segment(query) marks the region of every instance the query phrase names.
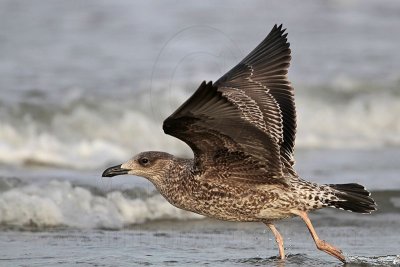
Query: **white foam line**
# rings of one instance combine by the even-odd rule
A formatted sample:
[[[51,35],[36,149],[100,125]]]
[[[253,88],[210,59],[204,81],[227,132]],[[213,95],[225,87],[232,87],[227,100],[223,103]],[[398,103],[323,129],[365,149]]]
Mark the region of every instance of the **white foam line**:
[[[103,196],[98,196],[94,195],[88,190],[82,187],[77,186],[73,186],[68,182],[52,181],[44,185],[33,184],[21,187],[14,188],[0,194],[0,224],[21,226],[32,225],[41,227],[46,226],[55,226],[64,225],[72,227],[87,228],[110,228],[119,229],[127,225],[143,223],[147,221],[162,219],[182,219],[201,218],[201,216],[178,209],[171,205],[159,195],[152,196],[146,199],[131,199],[119,191],[111,192]]]

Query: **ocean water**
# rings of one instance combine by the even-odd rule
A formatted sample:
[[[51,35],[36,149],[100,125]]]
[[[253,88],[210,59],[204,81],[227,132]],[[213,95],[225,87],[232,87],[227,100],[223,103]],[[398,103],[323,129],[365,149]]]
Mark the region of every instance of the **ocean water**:
[[[108,179],[99,177],[106,167],[123,162],[142,150],[162,150],[181,156],[191,156],[191,151],[180,141],[162,133],[161,122],[190,95],[203,80],[216,80],[240,60],[263,39],[275,23],[282,23],[288,30],[293,56],[289,76],[295,89],[298,115],[298,132],[296,144],[297,170],[302,177],[320,183],[358,182],[370,189],[378,204],[379,211],[371,215],[360,215],[329,209],[316,212],[311,217],[320,237],[341,248],[352,266],[400,266],[400,73],[400,16],[400,3],[395,0],[310,1],[299,3],[295,1],[218,1],[137,2],[128,0],[106,1],[40,1],[0,0],[0,266],[137,266],[144,265],[167,266],[207,265],[216,266],[340,266],[339,262],[316,249],[303,223],[297,219],[283,221],[277,224],[284,237],[288,258],[284,263],[275,257],[278,252],[272,236],[261,224],[220,222],[174,208],[159,195],[151,184],[142,178],[125,176]]]

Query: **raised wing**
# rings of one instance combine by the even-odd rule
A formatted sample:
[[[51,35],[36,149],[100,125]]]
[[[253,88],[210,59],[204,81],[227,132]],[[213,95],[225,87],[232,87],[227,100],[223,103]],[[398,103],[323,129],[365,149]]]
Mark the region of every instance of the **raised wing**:
[[[284,182],[283,173],[295,173],[292,167],[294,163],[293,154],[296,126],[296,117],[294,101],[294,91],[286,77],[291,57],[288,43],[282,27],[275,25],[269,35],[247,56],[240,63],[218,80],[215,84],[203,82],[197,91],[176,111],[164,121],[164,132],[183,140],[194,150],[197,168],[201,169],[205,166],[227,166],[230,176],[240,180],[265,181],[272,178],[279,178]]]
[[[287,41],[285,30],[280,26],[275,25],[267,37],[247,56],[236,66],[217,81],[215,84],[223,94],[233,98],[234,103],[240,103],[238,99],[243,99],[243,95],[249,101],[253,101],[254,103],[262,113],[262,117],[257,117],[259,113],[248,110],[241,110],[249,121],[257,121],[257,127],[270,136],[279,146],[281,160],[287,171],[293,171],[294,159],[293,155],[296,131],[296,114],[294,100],[294,90],[291,86],[287,78],[288,67],[290,63],[291,55],[290,45]]]
[[[211,82],[207,83],[203,82],[194,94],[179,108],[169,117],[164,121],[163,128],[165,132],[182,140],[188,144],[193,150],[195,155],[196,167],[201,171],[207,171],[205,166],[218,168],[221,162],[233,171],[229,178],[243,181],[264,182],[270,182],[277,179],[283,182],[281,164],[279,154],[279,148],[274,140],[253,124],[249,120],[244,119],[242,111],[238,108],[237,104],[232,102],[232,98],[228,98],[215,87]],[[247,165],[248,171],[242,166]]]

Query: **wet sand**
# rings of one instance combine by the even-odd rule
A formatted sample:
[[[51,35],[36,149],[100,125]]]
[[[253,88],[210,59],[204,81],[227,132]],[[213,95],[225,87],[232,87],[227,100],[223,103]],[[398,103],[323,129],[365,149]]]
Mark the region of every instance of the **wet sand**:
[[[181,221],[171,220],[156,221],[149,223],[130,226],[118,231],[99,229],[75,229],[59,227],[42,230],[34,229],[21,231],[9,228],[0,234],[0,243],[6,244],[0,252],[0,266],[71,266],[77,264],[84,266],[194,266],[202,265],[219,266],[341,266],[342,264],[330,256],[316,249],[314,243],[305,225],[297,218],[283,221],[277,224],[284,238],[286,251],[288,258],[284,261],[277,259],[278,251],[271,233],[260,223],[241,223],[225,222],[207,219]],[[342,249],[349,263],[345,266],[400,266],[400,260],[400,235],[400,215],[397,208],[391,205],[372,215],[362,215],[328,209],[313,213],[311,218],[320,237]],[[377,193],[377,197],[383,204],[386,193]],[[391,197],[400,197],[400,192],[392,192]]]

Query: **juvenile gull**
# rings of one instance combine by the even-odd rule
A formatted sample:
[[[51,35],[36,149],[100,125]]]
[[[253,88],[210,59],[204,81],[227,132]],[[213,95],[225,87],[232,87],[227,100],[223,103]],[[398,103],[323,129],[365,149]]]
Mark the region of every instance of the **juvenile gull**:
[[[273,233],[279,248],[280,259],[284,259],[285,255],[282,237],[274,225],[276,220],[297,216],[302,218],[314,240],[317,248],[345,262],[345,257],[340,250],[319,238],[308,216],[308,212],[325,207],[332,207],[359,213],[370,213],[376,209],[376,205],[370,194],[363,186],[354,183],[344,184],[325,184],[321,185],[302,180],[293,168],[294,160],[293,154],[296,130],[296,113],[294,101],[294,90],[287,78],[287,74],[291,56],[287,35],[281,25],[275,25],[267,37],[247,56],[237,65],[216,82],[203,82],[194,94],[170,116],[163,123],[164,132],[182,140],[190,146],[194,154],[194,158],[190,159],[179,158],[164,152],[149,151],[140,153],[124,164],[108,168],[103,172],[103,177],[130,174],[144,177],[153,183],[159,192],[173,205],[179,208],[222,220],[248,222],[263,222]]]

